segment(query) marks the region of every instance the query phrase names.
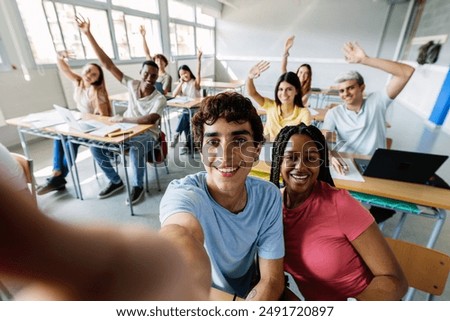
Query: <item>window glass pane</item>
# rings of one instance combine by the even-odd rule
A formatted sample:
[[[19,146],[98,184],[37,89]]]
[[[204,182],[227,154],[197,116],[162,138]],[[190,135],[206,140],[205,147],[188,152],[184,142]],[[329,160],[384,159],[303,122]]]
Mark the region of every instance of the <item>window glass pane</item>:
[[[90,20],[90,29],[95,38],[100,46],[110,58],[114,59],[114,55],[111,37],[111,32],[109,27],[107,15],[106,11],[77,6],[75,9],[77,14],[79,14],[85,18]],[[72,48],[68,47],[68,49],[76,52],[76,59],[83,59],[84,57],[78,55],[77,49],[81,55],[80,40],[81,33],[74,19],[73,21],[76,28],[71,35],[69,32],[68,36],[73,38]],[[96,59],[96,55],[85,35],[81,39],[86,55],[86,59]],[[63,36],[67,45],[66,35]]]
[[[196,55],[195,49],[194,34],[194,27],[192,26],[184,25],[180,24],[170,23],[169,27],[170,31],[171,50],[171,54],[176,56],[177,55]]]
[[[35,61],[37,64],[54,63],[56,60],[55,48],[48,27],[43,7],[40,1],[18,0],[17,1],[18,6],[22,20]],[[56,16],[53,10],[53,16],[49,17],[48,20],[49,25],[55,24]],[[61,44],[63,43],[60,34],[58,38],[55,39],[55,46],[57,43]],[[43,1],[44,5],[50,4],[49,1]]]
[[[141,57],[145,57],[145,54],[143,46],[142,37],[138,28],[142,25],[144,25],[146,30],[146,40],[152,55],[162,52],[162,48],[160,34],[160,29],[158,21],[130,15],[125,15],[126,27],[128,38],[131,55],[132,58]]]
[[[155,14],[159,14],[158,1],[156,0],[112,0],[112,4],[115,5],[133,9],[143,11],[149,13]]]
[[[197,13],[196,19],[197,17],[197,23],[202,24],[208,26],[214,27],[215,25],[215,21],[214,17],[207,15],[202,13],[202,11],[200,7],[197,7],[196,10],[196,15]]]
[[[195,14],[194,7],[177,1],[171,0],[169,0],[168,5],[169,13],[169,17],[172,18],[184,20],[191,22],[195,22]]]
[[[214,54],[214,31],[211,29],[201,28],[197,27],[196,32],[197,48],[203,51],[204,54]]]
[[[117,11],[112,11],[112,15],[115,33],[115,37],[118,51],[119,55],[119,59],[123,60],[130,59],[130,51],[128,46],[128,42],[126,29],[125,24],[125,17],[123,12]]]

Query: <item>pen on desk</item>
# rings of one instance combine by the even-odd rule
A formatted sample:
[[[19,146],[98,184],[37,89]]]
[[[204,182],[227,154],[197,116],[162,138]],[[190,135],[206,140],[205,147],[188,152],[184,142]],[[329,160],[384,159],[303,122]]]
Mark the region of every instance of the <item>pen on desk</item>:
[[[341,158],[337,158],[338,160],[338,161],[342,167],[344,172],[347,172],[349,169],[349,167],[347,163]]]
[[[119,131],[108,134],[108,135],[110,138],[119,136],[127,134],[133,133],[133,130],[127,130],[125,131]]]

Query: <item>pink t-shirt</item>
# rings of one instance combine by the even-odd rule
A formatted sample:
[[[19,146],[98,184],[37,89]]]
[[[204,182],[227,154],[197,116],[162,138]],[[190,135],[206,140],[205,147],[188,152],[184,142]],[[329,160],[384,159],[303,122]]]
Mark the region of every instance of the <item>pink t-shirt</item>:
[[[306,300],[345,300],[349,297],[354,297],[363,291],[372,280],[373,275],[350,243],[365,231],[374,221],[369,212],[346,191],[336,189],[323,182],[318,181],[311,195],[305,202],[295,209],[283,209],[285,246],[286,250],[284,265],[285,271],[291,274]]]

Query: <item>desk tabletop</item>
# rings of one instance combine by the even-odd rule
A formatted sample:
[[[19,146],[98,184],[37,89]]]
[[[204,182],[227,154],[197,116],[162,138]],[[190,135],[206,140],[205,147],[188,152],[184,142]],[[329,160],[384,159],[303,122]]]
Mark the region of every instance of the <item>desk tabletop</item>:
[[[399,200],[425,206],[440,208],[450,210],[450,190],[434,187],[427,185],[417,184],[378,178],[363,176],[365,181],[364,182],[360,182],[338,179],[333,179],[337,188],[378,196]],[[270,163],[266,161],[261,161],[252,168],[255,170],[264,173],[270,173]]]
[[[241,87],[244,86],[245,82],[244,81],[240,81],[224,82],[218,82],[207,80],[205,81],[201,81],[201,87],[221,88],[222,89],[236,89]]]
[[[189,109],[191,108],[198,107],[204,98],[203,97],[199,98],[191,99],[185,102],[177,100],[177,98],[172,99],[167,101],[167,105],[168,107],[181,108],[185,108]]]
[[[122,135],[114,137],[104,137],[93,135],[89,133],[85,133],[75,130],[65,123],[61,123],[56,125],[47,127],[37,128],[35,129],[45,132],[61,134],[66,136],[70,136],[88,139],[98,141],[116,144],[123,142],[130,138],[138,135],[150,129],[155,127],[155,125],[146,125],[138,124],[130,129],[132,133]],[[18,127],[23,127],[31,129],[34,128],[33,123],[28,122],[27,119],[28,116],[19,117],[6,120],[7,123]],[[111,125],[115,123],[110,122],[110,117],[88,114],[81,114],[83,120],[93,120],[101,122],[107,125]],[[54,109],[49,111],[43,112],[43,114],[48,113],[54,112]]]

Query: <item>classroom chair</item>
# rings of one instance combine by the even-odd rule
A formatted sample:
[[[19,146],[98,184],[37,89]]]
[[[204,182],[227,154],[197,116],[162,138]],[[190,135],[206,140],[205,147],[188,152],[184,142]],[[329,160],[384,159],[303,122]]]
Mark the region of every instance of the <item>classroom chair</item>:
[[[386,238],[387,241],[394,253],[407,279],[410,289],[403,300],[409,301],[413,299],[414,293],[414,288],[427,293],[427,300],[433,300],[434,296],[442,295],[444,291],[450,269],[450,257],[444,253],[412,243],[396,239]]]

